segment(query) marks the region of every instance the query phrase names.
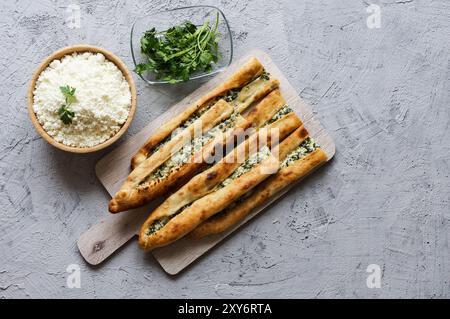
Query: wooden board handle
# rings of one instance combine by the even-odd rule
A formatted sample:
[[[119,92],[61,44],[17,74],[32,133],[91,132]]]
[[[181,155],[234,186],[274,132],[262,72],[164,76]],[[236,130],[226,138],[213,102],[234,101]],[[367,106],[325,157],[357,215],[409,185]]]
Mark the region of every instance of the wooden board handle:
[[[148,206],[143,208],[137,209],[131,211],[123,212],[119,214],[109,214],[108,217],[99,223],[93,226],[81,235],[77,243],[78,249],[85,260],[92,265],[98,265],[111,255],[118,249],[136,235],[140,227],[151,210]]]

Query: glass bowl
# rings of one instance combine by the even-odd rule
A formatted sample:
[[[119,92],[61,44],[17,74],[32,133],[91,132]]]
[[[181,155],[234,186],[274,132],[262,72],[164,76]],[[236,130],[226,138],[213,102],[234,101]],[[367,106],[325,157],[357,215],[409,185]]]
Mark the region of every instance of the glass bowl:
[[[131,50],[134,66],[140,63],[146,62],[146,56],[141,53],[140,39],[145,32],[153,27],[158,31],[163,31],[168,29],[173,26],[178,25],[188,20],[200,27],[206,20],[210,21],[210,25],[214,25],[217,13],[219,13],[219,20],[218,31],[220,35],[218,44],[219,48],[220,57],[217,63],[212,64],[212,70],[207,72],[200,72],[192,74],[189,80],[201,79],[218,73],[222,71],[231,64],[233,56],[233,46],[231,32],[227,19],[221,10],[213,6],[201,5],[203,6],[190,6],[177,8],[166,11],[162,11],[139,18],[132,26],[131,35]],[[155,78],[154,72],[144,72],[140,77],[146,82],[150,84],[160,84],[169,83],[168,81]]]

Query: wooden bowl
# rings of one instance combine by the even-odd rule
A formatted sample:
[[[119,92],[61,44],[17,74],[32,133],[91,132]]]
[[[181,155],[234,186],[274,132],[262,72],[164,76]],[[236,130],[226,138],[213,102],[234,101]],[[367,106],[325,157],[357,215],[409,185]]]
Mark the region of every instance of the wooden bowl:
[[[88,153],[97,151],[103,149],[112,144],[120,138],[128,128],[132,121],[135,114],[136,106],[136,87],[132,75],[120,58],[109,51],[99,47],[88,45],[75,45],[60,49],[49,56],[40,64],[37,70],[34,74],[31,81],[28,92],[28,112],[31,120],[38,133],[49,143],[57,148],[67,152],[80,153]],[[129,85],[131,94],[131,105],[128,117],[126,121],[117,133],[109,139],[100,144],[90,147],[74,147],[63,144],[53,139],[43,128],[39,122],[33,108],[34,96],[33,92],[35,88],[36,82],[42,71],[46,69],[53,60],[60,59],[75,52],[81,53],[85,52],[100,53],[104,55],[106,59],[114,63],[122,72]]]

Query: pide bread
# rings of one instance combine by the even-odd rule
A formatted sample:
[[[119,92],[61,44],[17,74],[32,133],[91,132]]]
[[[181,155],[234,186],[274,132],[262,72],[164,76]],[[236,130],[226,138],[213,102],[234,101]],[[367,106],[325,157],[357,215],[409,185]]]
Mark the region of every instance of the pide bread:
[[[192,238],[201,238],[206,236],[223,232],[231,228],[244,218],[256,207],[262,204],[278,192],[306,175],[313,169],[327,160],[327,156],[314,142],[308,135],[307,131],[304,127],[300,127],[271,151],[280,159],[280,168],[278,172],[259,185],[253,190],[246,194],[227,208],[201,224],[193,231],[188,235]]]
[[[203,159],[209,157],[209,153],[214,150],[228,138],[251,126],[258,127],[257,124],[269,113],[261,111],[257,108],[251,113],[251,117],[247,121],[240,115],[256,102],[262,100],[269,94],[268,105],[274,106],[280,99],[280,95],[270,96],[270,93],[278,87],[279,82],[264,71],[260,63],[252,57],[249,62],[221,85],[203,97],[193,106],[188,107],[184,112],[158,130],[145,144],[132,159],[132,171],[120,188],[109,203],[109,211],[115,213],[139,207],[168,192],[175,189],[191,178],[204,164]],[[174,127],[172,131],[168,132],[167,127]]]
[[[284,188],[305,176],[313,169],[327,160],[327,156],[309,135],[301,120],[289,106],[281,93],[278,80],[268,73],[257,59],[252,58],[227,79],[158,129],[131,159],[131,172],[109,203],[110,212],[115,213],[139,207],[159,197],[165,197],[162,203],[150,213],[139,232],[139,244],[145,251],[167,245],[187,235],[195,239],[224,232],[234,227],[257,207],[263,204]]]
[[[195,204],[192,209],[187,210],[194,202],[211,200],[221,204],[217,207],[223,208],[255,186],[260,182],[278,170],[278,161],[272,154],[269,148],[276,146],[279,140],[284,138],[302,124],[295,114],[291,114],[282,118],[259,130],[238,146],[213,166],[194,177],[177,191],[166,199],[149,217],[142,227],[140,233],[140,245],[147,250],[167,244],[191,231],[199,223],[217,212],[216,205],[208,204],[203,211],[202,216],[186,217],[191,214],[196,214],[197,211],[192,211],[200,204]],[[179,226],[175,227],[181,231],[174,234],[167,234],[168,231],[175,232],[171,227],[165,228],[167,223],[173,226],[175,222]],[[193,220],[197,221],[188,225],[184,222]],[[212,196],[218,190],[220,195]],[[229,189],[228,184],[235,185]],[[183,212],[183,216],[175,217]],[[207,199],[202,199],[207,196]]]

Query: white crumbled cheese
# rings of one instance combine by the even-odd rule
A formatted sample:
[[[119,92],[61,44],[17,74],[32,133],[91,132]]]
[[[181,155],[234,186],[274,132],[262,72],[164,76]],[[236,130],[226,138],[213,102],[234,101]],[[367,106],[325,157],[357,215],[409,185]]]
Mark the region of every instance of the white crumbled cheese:
[[[129,86],[120,69],[113,63],[107,60],[102,54],[85,52],[87,53],[67,55],[60,60],[54,60],[40,75],[35,85],[33,107],[38,120],[45,131],[57,141],[66,145],[76,147],[90,147],[100,144],[115,135],[126,121],[131,107],[131,94]],[[77,101],[69,106],[69,110],[75,113],[71,124],[64,124],[58,113],[58,109],[65,103],[65,99],[59,88],[67,85],[76,89],[75,94]]]
[[[267,146],[263,146],[259,151],[252,155],[241,165],[226,179],[217,187],[221,188],[228,185],[229,184],[234,180],[238,178],[249,171],[256,165],[260,163],[263,159],[267,158],[270,154],[270,150]]]

